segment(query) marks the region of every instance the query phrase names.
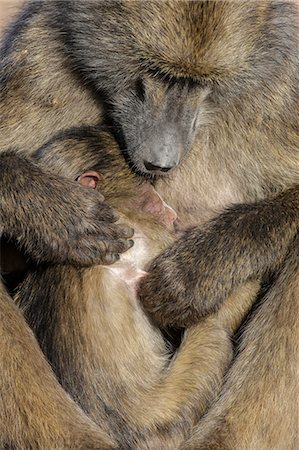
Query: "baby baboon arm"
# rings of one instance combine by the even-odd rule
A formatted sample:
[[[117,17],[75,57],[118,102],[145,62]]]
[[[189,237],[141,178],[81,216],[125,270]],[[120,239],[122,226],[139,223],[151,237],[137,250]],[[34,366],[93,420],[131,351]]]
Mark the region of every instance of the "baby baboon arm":
[[[127,239],[132,236],[133,232],[128,226],[115,224],[117,216],[108,205],[104,204],[102,195],[78,184],[46,171],[28,159],[14,152],[5,152],[0,155],[1,174],[0,187],[1,194],[0,213],[0,226],[2,233],[15,239],[34,260],[60,263],[67,262],[75,265],[84,266],[102,263],[109,264],[118,259],[118,255],[131,247],[132,242]]]
[[[0,284],[0,394],[0,448],[9,448],[39,450],[59,449],[94,450],[99,450],[116,448],[111,438],[96,426],[71,399],[61,387],[39,348],[33,335],[21,314]]]
[[[207,225],[206,230],[195,228],[188,231],[164,253],[155,260],[149,270],[149,275],[141,281],[140,292],[141,299],[146,309],[161,326],[187,326],[198,321],[200,317],[217,309],[232,290],[251,279],[257,279],[274,270],[283,260],[299,226],[299,187],[294,187],[271,200],[267,200],[256,203],[233,206]]]

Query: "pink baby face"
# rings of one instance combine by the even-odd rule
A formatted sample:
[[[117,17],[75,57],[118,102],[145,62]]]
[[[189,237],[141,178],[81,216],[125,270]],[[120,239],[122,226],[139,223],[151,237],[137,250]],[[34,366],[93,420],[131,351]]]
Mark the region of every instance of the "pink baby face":
[[[160,223],[170,230],[174,232],[174,223],[177,217],[177,215],[173,209],[163,201],[161,197],[150,183],[144,183],[140,188],[140,194],[136,200],[134,207],[136,210],[147,213],[151,215],[157,219]],[[82,185],[94,189],[100,184],[102,177],[98,172],[91,170],[85,172],[76,179]]]

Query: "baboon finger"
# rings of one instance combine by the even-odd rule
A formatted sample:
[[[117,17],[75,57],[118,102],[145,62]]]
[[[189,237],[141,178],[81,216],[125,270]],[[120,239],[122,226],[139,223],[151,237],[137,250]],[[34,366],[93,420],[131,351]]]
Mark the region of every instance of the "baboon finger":
[[[120,259],[120,255],[118,254],[107,254],[107,255],[103,257],[102,262],[103,265],[111,265],[118,261]]]
[[[102,239],[98,238],[98,243],[97,241],[98,249],[99,253],[103,255],[110,254],[118,254],[123,253],[130,249],[134,244],[134,241],[132,240],[123,239],[111,240],[103,238]]]
[[[120,239],[129,239],[133,237],[134,233],[134,229],[131,227],[127,225],[123,224],[108,224],[103,222],[97,226],[96,225],[95,231],[91,234],[95,235],[98,234],[100,240],[101,239],[110,240],[112,241]]]
[[[93,241],[89,238],[85,238],[81,239],[77,245],[76,251],[70,257],[70,261],[76,265],[85,266],[90,266],[96,264],[111,264],[115,262],[119,259],[119,254],[125,252],[133,246],[134,242],[131,240],[120,239],[115,241],[111,241],[102,237],[104,236],[99,237],[97,236]]]

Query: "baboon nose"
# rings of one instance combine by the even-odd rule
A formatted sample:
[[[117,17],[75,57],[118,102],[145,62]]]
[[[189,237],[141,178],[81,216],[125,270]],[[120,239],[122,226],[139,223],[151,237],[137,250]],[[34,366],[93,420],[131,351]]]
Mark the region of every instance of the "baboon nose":
[[[162,167],[161,165],[157,165],[152,163],[148,161],[144,161],[144,165],[147,170],[150,171],[154,171],[167,172],[173,168],[171,167]]]

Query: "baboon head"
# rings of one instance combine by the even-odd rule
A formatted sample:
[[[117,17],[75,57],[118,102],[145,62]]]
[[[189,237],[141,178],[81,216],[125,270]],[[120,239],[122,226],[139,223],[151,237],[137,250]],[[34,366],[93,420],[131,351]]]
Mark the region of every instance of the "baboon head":
[[[106,112],[113,121],[114,129],[119,130],[123,140],[123,150],[134,168],[144,174],[163,175],[178,165],[190,150],[201,129],[213,120],[213,111],[225,110],[231,101],[255,83],[257,90],[257,73],[266,78],[271,72],[261,69],[269,63],[266,57],[260,58],[258,54],[264,54],[263,46],[267,47],[267,37],[261,27],[264,17],[271,17],[271,2],[264,0],[250,2],[241,0],[237,2],[227,1],[144,1],[135,0],[117,1],[88,0],[84,1],[68,1],[66,23],[71,25],[67,31],[68,43],[75,67],[80,68],[86,78],[107,101]],[[268,60],[272,56],[268,50]]]

